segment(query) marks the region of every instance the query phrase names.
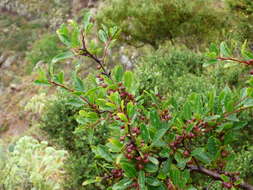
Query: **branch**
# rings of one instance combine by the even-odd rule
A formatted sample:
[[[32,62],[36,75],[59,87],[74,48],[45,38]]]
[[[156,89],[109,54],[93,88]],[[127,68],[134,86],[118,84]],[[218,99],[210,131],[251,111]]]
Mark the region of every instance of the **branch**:
[[[93,106],[94,105],[90,103],[85,97],[81,96],[79,96],[84,102],[88,104],[88,105],[91,109],[95,110],[96,113],[100,114],[101,112],[97,107]],[[74,90],[62,84],[57,83],[53,81],[51,81],[49,80],[48,82],[53,85],[56,86],[60,87],[70,92],[75,92]]]
[[[190,171],[195,172],[201,173],[207,176],[211,177],[216,180],[222,181],[220,174],[216,172],[209,170],[201,166],[189,165],[187,166]],[[247,190],[253,190],[253,186],[247,183],[244,182],[238,185],[237,186],[242,189]]]
[[[245,64],[248,65],[253,65],[253,59],[246,61],[239,60],[234,58],[226,57],[217,57],[218,60],[225,61],[232,61]]]
[[[104,62],[97,58],[96,56],[89,52],[86,46],[85,39],[83,32],[81,32],[82,48],[79,50],[83,51],[80,55],[89,57],[99,64],[103,71],[102,75],[103,74],[107,76],[107,77],[111,79],[110,72],[107,71],[103,65],[104,65]]]

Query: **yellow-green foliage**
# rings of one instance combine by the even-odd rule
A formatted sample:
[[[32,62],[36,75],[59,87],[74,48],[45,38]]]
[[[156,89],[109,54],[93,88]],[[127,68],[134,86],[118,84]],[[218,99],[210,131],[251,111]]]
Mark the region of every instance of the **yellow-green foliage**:
[[[160,1],[152,0],[107,0],[98,13],[98,22],[110,25],[118,25],[122,29],[124,36],[124,40],[131,42],[141,42],[150,44],[155,47],[157,47],[159,42],[167,39],[172,40],[179,39],[185,41],[190,46],[196,45],[198,43],[215,39],[219,36],[228,22],[227,15],[220,9],[214,7],[212,2],[199,0],[194,1],[184,0],[158,0]],[[195,45],[191,43],[195,41]]]
[[[48,146],[48,143],[44,141],[40,142],[33,138],[28,136],[26,136],[19,139],[16,144],[9,147],[9,151],[4,153],[5,152],[1,151],[4,156],[2,160],[4,164],[1,165],[0,176],[0,189],[2,188],[6,190],[61,190],[63,181],[64,180],[63,171],[64,160],[66,160],[67,152],[63,150],[57,150],[52,147]]]

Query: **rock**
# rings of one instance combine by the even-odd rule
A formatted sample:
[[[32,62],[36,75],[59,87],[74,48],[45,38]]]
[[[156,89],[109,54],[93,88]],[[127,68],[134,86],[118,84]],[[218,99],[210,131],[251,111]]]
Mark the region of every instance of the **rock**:
[[[16,56],[14,55],[9,57],[8,57],[2,65],[3,68],[8,68],[15,62],[16,58]]]
[[[6,52],[4,52],[0,57],[0,65],[4,63],[6,60],[9,54]]]

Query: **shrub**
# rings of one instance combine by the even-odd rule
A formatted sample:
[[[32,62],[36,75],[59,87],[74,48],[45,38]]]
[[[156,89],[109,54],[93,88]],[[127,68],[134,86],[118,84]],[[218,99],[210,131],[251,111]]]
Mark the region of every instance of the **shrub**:
[[[42,71],[36,83],[62,88],[76,97],[75,104],[83,103],[83,107],[76,116],[77,121],[81,124],[78,131],[83,137],[88,139],[90,149],[94,154],[97,161],[104,161],[96,166],[100,173],[96,178],[87,176],[88,179],[83,182],[84,186],[92,184],[100,184],[102,188],[110,190],[128,189],[194,189],[203,187],[201,182],[208,178],[202,176],[212,177],[217,181],[221,181],[222,187],[229,189],[233,188],[252,189],[253,187],[240,178],[240,172],[227,170],[230,163],[234,161],[237,153],[236,144],[236,137],[247,124],[248,120],[242,120],[242,116],[246,114],[252,108],[253,94],[253,78],[249,76],[249,85],[239,93],[226,87],[222,90],[217,89],[204,93],[193,93],[188,96],[183,105],[178,105],[176,97],[167,101],[156,97],[154,93],[147,91],[140,93],[138,78],[130,71],[124,71],[122,67],[118,65],[111,72],[107,69],[104,57],[98,59],[97,48],[102,48],[105,56],[111,43],[115,41],[118,31],[116,27],[110,28],[105,27],[97,32],[100,40],[96,45],[87,42],[85,36],[91,31],[90,14],[84,16],[84,24],[80,27],[74,21],[70,23],[70,29],[64,24],[58,31],[59,38],[73,51],[55,56],[54,62],[77,55],[88,57],[98,64],[99,75],[93,77],[93,83],[97,85],[85,87],[83,81],[76,72],[73,76],[74,85],[66,85],[63,73],[54,73],[52,67],[48,76],[46,71]],[[253,65],[252,59],[242,60],[232,59],[229,55],[229,51],[226,45],[222,43],[220,49],[213,47],[210,53],[212,59],[210,63],[221,61],[232,61],[249,65]],[[108,140],[96,141],[96,131],[106,130],[105,136],[109,135]],[[145,96],[150,96],[153,103],[149,104],[144,103]],[[243,55],[249,56],[249,52]],[[193,174],[198,173],[200,177]]]
[[[180,86],[178,79],[185,81],[188,76],[189,78],[188,87],[184,89],[184,92],[188,90],[194,90],[200,91],[205,89],[201,88],[199,89],[192,86],[198,87],[200,85],[204,86],[206,84],[200,84],[201,82],[202,66],[205,60],[205,58],[201,54],[195,53],[186,48],[172,47],[163,47],[158,50],[154,52],[150,52],[148,56],[145,56],[139,60],[136,72],[140,79],[141,88],[147,90],[151,90],[156,88],[160,95],[164,95],[167,93],[172,94],[179,90],[180,95],[188,94],[188,93],[182,93],[181,89],[187,85]],[[197,79],[198,84],[192,81]],[[205,90],[209,89],[207,84]],[[205,79],[203,82],[208,83]],[[189,80],[192,78],[194,80]]]
[[[246,39],[248,39],[252,44],[253,40],[252,36],[253,34],[253,5],[252,1],[248,0],[226,0],[226,2],[228,5],[231,15],[231,16],[235,17],[232,19],[236,20],[235,29],[237,31],[239,31],[237,35],[238,35],[240,40],[243,41]]]
[[[195,1],[179,0],[181,1],[173,0],[162,0],[158,1],[152,0],[108,0],[98,13],[97,19],[101,23],[109,25],[118,25],[122,30],[123,36],[123,40],[136,45],[136,42],[140,42],[151,45],[157,48],[160,42],[167,39],[173,41],[178,39],[187,43],[188,46],[193,47],[198,47],[203,41],[207,42],[210,40],[214,40],[222,34],[222,29],[226,28],[226,24],[229,22],[228,15],[216,7],[214,8],[213,4],[208,1]]]
[[[65,188],[73,189],[74,188],[82,188],[82,184],[85,179],[87,179],[87,176],[92,176],[94,177],[100,174],[100,172],[97,168],[97,164],[100,164],[95,159],[93,154],[90,150],[89,146],[91,138],[86,136],[89,130],[85,129],[81,124],[76,121],[76,117],[81,109],[82,109],[81,104],[77,104],[75,97],[67,95],[66,93],[60,93],[53,99],[47,101],[46,105],[43,110],[40,123],[41,129],[47,132],[51,138],[51,140],[65,149],[69,151],[70,155],[65,166],[66,171],[68,172],[68,176],[67,183],[65,183]],[[93,141],[94,144],[101,142],[107,138],[106,131],[101,128],[98,130],[92,131],[94,136]],[[95,187],[91,185],[90,189],[94,189]]]
[[[46,63],[50,62],[55,55],[60,53],[64,51],[66,49],[60,45],[62,44],[58,43],[60,42],[55,34],[45,34],[42,36],[32,44],[31,49],[27,54],[26,59],[34,66],[40,61],[42,61]]]
[[[31,137],[26,136],[21,138],[15,143],[14,147],[10,147],[9,152],[6,152],[5,158],[1,160],[5,163],[1,166],[0,188],[6,190],[30,190],[34,189],[43,190],[61,190],[64,179],[63,172],[63,165],[67,155],[67,152],[63,150],[56,150],[52,147],[49,147],[46,141],[39,142]]]

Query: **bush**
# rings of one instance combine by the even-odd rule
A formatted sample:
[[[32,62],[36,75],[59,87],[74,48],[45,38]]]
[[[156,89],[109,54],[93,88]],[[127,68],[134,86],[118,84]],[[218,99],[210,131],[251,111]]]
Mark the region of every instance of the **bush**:
[[[107,0],[98,13],[97,18],[99,22],[110,26],[117,25],[122,29],[123,35],[123,40],[136,45],[136,42],[140,42],[151,45],[156,48],[158,47],[160,42],[166,40],[170,40],[172,41],[177,40],[185,42],[190,47],[197,47],[204,42],[209,42],[217,39],[217,36],[222,36],[222,29],[225,29],[229,22],[228,15],[215,6],[209,1],[203,1],[199,0],[195,1],[179,0],[181,1],[173,0],[162,0],[158,1],[152,0]]]
[[[248,39],[252,45],[253,40],[252,35],[253,37],[253,5],[252,1],[248,0],[226,0],[226,4],[227,3],[231,14],[234,18],[233,19],[238,23],[235,23],[235,30],[238,31],[237,34],[240,40],[243,41],[246,39]]]
[[[68,173],[69,177],[66,184],[65,182],[65,187],[69,189],[76,188],[83,189],[82,184],[84,180],[91,176],[95,177],[101,173],[97,168],[97,164],[100,164],[94,158],[95,155],[91,152],[89,145],[90,141],[90,137],[87,137],[88,130],[84,128],[81,124],[76,121],[76,116],[82,108],[77,103],[70,103],[76,101],[75,97],[67,95],[65,93],[61,93],[56,96],[53,100],[48,101],[46,105],[43,110],[40,123],[41,129],[47,132],[51,138],[53,142],[68,150],[70,154],[69,158],[65,167]],[[93,131],[94,138],[93,139],[93,143],[96,144],[103,141],[107,137],[104,130],[101,127],[99,130]],[[94,190],[94,185],[89,188]]]
[[[70,29],[64,24],[58,31],[59,38],[78,55],[87,57],[97,63],[100,74],[90,77],[93,84],[86,87],[83,80],[74,72],[71,85],[65,81],[63,72],[54,73],[52,68],[47,76],[48,71],[41,71],[37,83],[61,88],[68,92],[71,96],[75,96],[75,100],[68,100],[68,104],[83,105],[76,116],[80,126],[75,130],[74,134],[87,140],[89,147],[95,156],[94,163],[101,162],[95,166],[99,173],[97,177],[87,175],[88,179],[83,182],[84,186],[98,184],[99,188],[111,190],[128,189],[163,189],[198,189],[203,188],[203,182],[208,182],[208,177],[212,177],[216,181],[221,181],[222,188],[232,189],[230,188],[252,189],[253,186],[242,180],[240,172],[228,170],[228,166],[235,161],[238,152],[237,142],[238,135],[249,123],[244,118],[253,107],[253,77],[249,76],[248,86],[244,89],[234,90],[227,87],[206,92],[189,94],[183,104],[178,104],[177,97],[168,100],[164,100],[157,96],[151,91],[139,91],[139,80],[132,71],[124,71],[120,64],[110,71],[106,67],[105,59],[99,58],[98,49],[102,49],[104,56],[111,46],[111,42],[115,42],[118,31],[117,27],[109,28],[105,27],[98,31],[99,42],[95,45],[86,40],[85,36],[91,32],[90,14],[84,16],[83,25],[79,27],[77,23],[72,20]],[[253,66],[252,55],[244,49],[242,50],[243,60],[232,59],[226,44],[222,43],[220,48],[212,47],[208,55],[212,58],[208,63],[212,64],[221,61],[230,61]],[[66,58],[74,57],[73,53],[58,54],[56,62]],[[151,103],[145,104],[145,97],[150,95]],[[81,148],[86,148],[86,144],[79,144]]]
[[[34,66],[40,61],[42,61],[46,63],[49,63],[55,55],[60,53],[64,51],[66,49],[60,45],[62,44],[58,43],[60,42],[55,34],[45,34],[42,36],[32,44],[31,49],[27,54],[26,59]]]
[[[46,141],[39,142],[31,137],[26,136],[21,138],[13,145],[9,148],[9,152],[3,152],[0,154],[5,154],[5,157],[0,161],[5,163],[1,165],[0,176],[0,189],[9,190],[31,190],[35,189],[40,190],[62,190],[64,178],[63,173],[63,165],[67,155],[67,152],[63,150],[56,150],[52,147],[49,147]]]
[[[178,91],[178,94],[183,95],[189,94],[191,91],[200,92],[206,90],[208,90],[210,85],[207,80],[206,80],[201,77],[202,71],[203,70],[202,66],[205,61],[204,56],[198,53],[195,53],[186,48],[172,47],[164,47],[154,52],[148,52],[149,55],[144,57],[140,59],[138,63],[136,72],[140,79],[141,88],[148,90],[151,90],[157,88],[157,92],[162,95],[164,95],[168,93],[172,95]],[[182,85],[183,80],[188,83]],[[205,88],[197,88],[201,86]],[[201,82],[202,78],[204,82]],[[189,81],[187,81],[187,76],[188,78]],[[196,78],[197,80],[193,82]]]

